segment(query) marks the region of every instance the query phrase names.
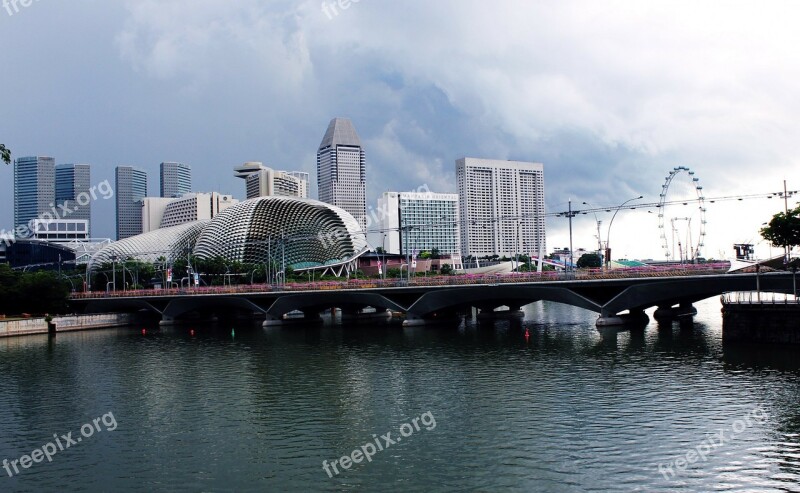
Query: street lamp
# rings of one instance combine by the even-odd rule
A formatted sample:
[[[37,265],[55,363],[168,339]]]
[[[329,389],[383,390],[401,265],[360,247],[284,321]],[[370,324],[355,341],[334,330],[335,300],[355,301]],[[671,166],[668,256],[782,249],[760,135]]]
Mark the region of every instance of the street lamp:
[[[641,199],[644,197],[640,195],[640,196],[633,198],[627,200],[618,206],[615,211],[610,222],[607,234],[606,247],[606,254],[605,263],[606,269],[608,269],[610,260],[611,253],[610,242],[610,233],[613,222],[618,212],[627,204],[632,201]]]
[[[114,293],[116,290],[116,270],[115,272],[116,261],[118,260],[118,256],[114,253],[111,257],[112,262],[113,278],[113,284],[112,284]]]

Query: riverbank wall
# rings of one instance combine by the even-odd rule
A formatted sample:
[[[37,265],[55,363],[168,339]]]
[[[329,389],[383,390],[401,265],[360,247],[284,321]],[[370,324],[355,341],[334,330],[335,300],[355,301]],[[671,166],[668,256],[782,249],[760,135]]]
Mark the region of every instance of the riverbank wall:
[[[800,345],[800,303],[794,302],[787,302],[781,303],[770,300],[766,302],[743,302],[739,301],[727,302],[723,301],[723,342],[752,342],[763,343]]]
[[[108,314],[76,315],[54,317],[49,322],[44,318],[17,319],[11,320],[0,320],[0,338],[74,331],[119,327],[135,324],[137,319],[135,314],[115,314]]]

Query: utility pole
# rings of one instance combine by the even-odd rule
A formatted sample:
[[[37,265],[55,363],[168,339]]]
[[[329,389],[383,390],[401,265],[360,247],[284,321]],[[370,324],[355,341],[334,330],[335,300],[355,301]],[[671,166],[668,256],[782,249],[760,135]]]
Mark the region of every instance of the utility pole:
[[[785,217],[788,217],[788,199],[787,182],[785,179],[783,183],[784,185],[784,190],[785,212]],[[784,262],[787,266],[790,261],[790,248],[788,245],[785,245],[785,254]]]
[[[569,265],[565,265],[565,272],[573,270],[574,261],[573,254],[573,237],[572,220],[576,213],[572,211],[571,203],[571,199],[569,199],[569,208],[566,214],[569,220],[569,236],[570,240],[569,249]]]

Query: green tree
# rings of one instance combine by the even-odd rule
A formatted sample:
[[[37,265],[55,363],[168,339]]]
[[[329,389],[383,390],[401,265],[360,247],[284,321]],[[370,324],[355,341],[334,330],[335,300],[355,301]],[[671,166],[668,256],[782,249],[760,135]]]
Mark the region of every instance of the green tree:
[[[453,268],[451,264],[445,264],[441,265],[440,271],[442,275],[451,275],[453,272]]]
[[[0,159],[2,159],[7,165],[11,163],[11,155],[10,151],[4,144],[0,144]]]
[[[782,212],[774,215],[772,219],[766,227],[762,228],[760,232],[763,238],[770,242],[774,246],[789,248],[800,245],[800,205],[786,213]]]
[[[586,253],[581,256],[577,263],[577,268],[598,268],[602,266],[602,261],[599,255],[595,253]]]

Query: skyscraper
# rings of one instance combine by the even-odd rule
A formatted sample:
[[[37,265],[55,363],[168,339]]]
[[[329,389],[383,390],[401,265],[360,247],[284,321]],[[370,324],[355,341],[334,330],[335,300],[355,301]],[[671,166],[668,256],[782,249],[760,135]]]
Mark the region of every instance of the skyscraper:
[[[468,158],[463,158],[456,162],[461,228],[461,244],[464,254],[478,257],[497,255],[511,258],[520,253],[537,256],[546,251],[545,236],[545,215],[543,164],[538,163]]]
[[[360,140],[350,119],[336,118],[331,121],[318,150],[317,157],[317,165],[319,196],[319,200],[339,207],[350,213],[361,224],[362,229],[366,229],[366,218],[365,153]]]
[[[18,158],[14,162],[14,224],[17,237],[30,237],[32,221],[44,215],[43,219],[51,218],[55,200],[55,162],[52,157],[34,156]]]
[[[186,194],[191,192],[192,187],[191,174],[191,166],[187,164],[174,162],[162,162],[160,166],[160,196],[166,198],[179,198]]]
[[[142,233],[142,201],[147,195],[147,175],[144,170],[130,166],[118,166],[116,170],[117,227],[117,239],[119,240],[134,236]]]
[[[442,255],[461,257],[458,214],[458,195],[427,192],[385,192],[378,201],[379,221],[379,232],[370,233],[371,244],[375,247],[383,247],[387,253],[404,255],[436,249]]]
[[[308,198],[308,173],[277,171],[265,166],[260,162],[248,162],[234,169],[236,177],[244,179],[246,183],[246,195],[247,199],[276,195],[303,198]]]
[[[55,167],[55,201],[57,205],[63,205],[65,210],[70,210],[69,216],[63,219],[70,219],[91,221],[91,196],[90,192],[91,182],[90,166],[86,164],[60,164]]]

